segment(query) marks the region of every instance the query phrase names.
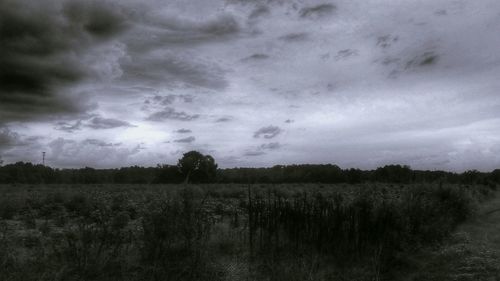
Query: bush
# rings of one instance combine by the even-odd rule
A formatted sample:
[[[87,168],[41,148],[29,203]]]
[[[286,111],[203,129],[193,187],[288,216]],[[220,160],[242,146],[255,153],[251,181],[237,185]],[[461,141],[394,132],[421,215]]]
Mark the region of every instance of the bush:
[[[13,219],[14,216],[18,213],[21,208],[18,203],[10,198],[7,198],[0,201],[0,218],[3,219],[9,219],[7,220]]]
[[[211,276],[215,276],[216,272],[208,256],[208,243],[212,222],[203,205],[197,202],[192,192],[188,190],[182,190],[178,198],[166,201],[155,202],[147,208],[148,212],[143,215],[142,224],[143,228],[141,254],[147,272],[157,280],[161,279],[168,280],[205,280]]]

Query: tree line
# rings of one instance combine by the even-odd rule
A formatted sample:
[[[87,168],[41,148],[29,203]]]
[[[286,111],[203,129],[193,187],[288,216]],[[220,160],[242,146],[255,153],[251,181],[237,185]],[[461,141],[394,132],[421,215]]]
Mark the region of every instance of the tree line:
[[[184,154],[176,165],[158,165],[154,167],[145,167],[135,166],[112,169],[96,169],[88,167],[77,169],[59,169],[37,164],[21,162],[0,166],[0,184],[11,184],[15,183],[24,184],[150,184],[177,183],[298,183],[355,183],[378,182],[401,184],[410,183],[428,183],[432,182],[472,184],[495,184],[500,183],[500,168],[490,172],[480,172],[476,170],[471,170],[461,173],[457,173],[445,171],[414,170],[405,165],[387,165],[373,170],[349,169],[343,169],[336,165],[326,164],[278,165],[266,168],[230,168],[222,169],[218,168],[213,157],[195,151],[191,151]]]

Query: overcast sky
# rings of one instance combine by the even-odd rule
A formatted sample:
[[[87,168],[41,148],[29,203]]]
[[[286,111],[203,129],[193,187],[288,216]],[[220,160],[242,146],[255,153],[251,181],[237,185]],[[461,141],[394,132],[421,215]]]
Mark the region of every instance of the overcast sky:
[[[175,164],[184,151],[196,150],[213,155],[221,167],[267,166],[297,163],[334,163],[343,168],[356,167],[365,169],[393,163],[407,164],[416,169],[439,169],[457,171],[476,169],[487,171],[500,167],[500,1],[430,0],[161,0],[154,1],[0,0],[0,156],[4,164],[19,161],[41,162],[41,151],[47,151],[46,164],[55,167],[116,167],[134,165],[154,166],[159,163]]]

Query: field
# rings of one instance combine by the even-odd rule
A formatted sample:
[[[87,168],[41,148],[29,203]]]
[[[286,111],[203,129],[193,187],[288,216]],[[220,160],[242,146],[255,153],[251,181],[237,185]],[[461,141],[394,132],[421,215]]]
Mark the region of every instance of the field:
[[[446,185],[431,184],[409,185],[371,184],[347,185],[307,184],[261,185],[212,184],[201,185],[0,185],[0,280],[401,280],[404,274],[417,270],[412,257],[438,248],[445,243],[458,225],[474,215],[480,203],[492,196],[495,186],[477,185]]]

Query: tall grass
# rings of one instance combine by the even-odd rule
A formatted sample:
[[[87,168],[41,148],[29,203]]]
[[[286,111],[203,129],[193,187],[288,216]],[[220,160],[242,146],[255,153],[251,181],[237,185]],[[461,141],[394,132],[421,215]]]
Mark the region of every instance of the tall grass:
[[[23,191],[10,190],[0,206],[0,280],[250,280],[390,280],[391,272],[405,266],[404,256],[423,247],[437,245],[449,236],[456,225],[473,215],[478,202],[492,193],[488,186],[428,185],[383,186],[373,185],[345,186],[264,185],[252,186],[208,185],[183,187],[110,187],[100,186],[84,189],[67,189],[59,188]]]
[[[298,193],[290,199],[270,191],[265,195],[261,194],[253,195],[249,193],[248,210],[249,248],[266,264],[278,264],[285,259],[319,255],[330,260],[341,269],[355,265],[371,265],[370,273],[374,276],[379,276],[388,271],[402,254],[416,250],[423,246],[438,243],[448,236],[455,226],[473,214],[477,199],[469,188],[457,186],[436,187],[422,186],[412,186],[401,188],[374,187],[360,189],[354,194],[349,195],[339,192],[327,195],[320,193]],[[269,266],[270,270],[280,269],[280,266]]]

